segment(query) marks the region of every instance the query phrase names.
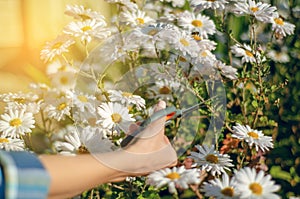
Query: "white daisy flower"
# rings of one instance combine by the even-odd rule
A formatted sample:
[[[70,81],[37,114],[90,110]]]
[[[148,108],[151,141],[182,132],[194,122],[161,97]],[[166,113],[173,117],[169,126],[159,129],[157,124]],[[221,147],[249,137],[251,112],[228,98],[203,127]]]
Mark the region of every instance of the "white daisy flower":
[[[154,86],[149,88],[148,92],[149,98],[153,97],[153,98],[170,100],[172,101],[174,96],[172,95],[176,95],[179,93],[183,90],[183,88],[180,82],[175,80],[176,79],[164,78],[166,79],[162,79],[155,81],[155,85]]]
[[[30,133],[35,126],[35,121],[32,113],[28,112],[26,114],[24,109],[22,110],[8,110],[8,112],[1,115],[0,124],[0,132],[2,132],[2,136],[6,137],[17,138],[18,138],[26,133]]]
[[[43,97],[44,103],[43,102],[42,107],[44,110],[47,105],[48,107],[48,104],[52,105],[54,102],[63,97],[68,98],[66,99],[71,99],[73,95],[73,92],[69,90],[60,90],[57,88],[50,88],[50,89],[46,91],[43,93]]]
[[[214,64],[216,60],[216,58],[215,54],[214,54],[209,50],[205,50],[205,49],[203,50],[201,49],[198,54],[198,56],[194,59],[193,59],[192,63],[196,65],[199,64],[204,64],[204,65],[212,67]]]
[[[175,30],[171,32],[169,31],[170,33],[166,39],[168,39],[168,41],[171,47],[180,52],[177,52],[181,55],[186,56],[196,57],[199,51],[199,47],[197,43],[188,32],[179,30],[180,29],[175,29]],[[163,33],[164,35],[166,34],[164,33]]]
[[[124,24],[129,26],[134,27],[144,26],[144,25],[149,23],[154,22],[154,19],[146,15],[146,13],[138,9],[132,11],[126,10],[120,13],[120,19]]]
[[[215,1],[207,0],[189,0],[191,7],[195,7],[195,9],[196,11],[208,9],[216,9],[223,10],[225,9],[225,5],[229,2],[226,0],[219,0]]]
[[[192,36],[197,43],[200,49],[204,50],[208,50],[211,51],[216,49],[216,47],[217,43],[211,40],[202,38],[199,34],[198,32],[194,32],[193,31]]]
[[[124,62],[128,55],[126,51],[128,46],[125,46],[124,42],[122,37],[119,37],[119,35],[114,35],[116,36],[112,37],[113,39],[106,40],[105,43],[106,45],[99,49],[99,53],[103,59],[103,62],[106,63],[111,63],[117,60]],[[125,36],[126,38],[126,33]]]
[[[287,48],[286,47],[282,47],[280,51],[272,50],[271,50],[267,53],[267,57],[268,57],[274,61],[277,62],[282,63],[286,63],[290,61],[290,57],[289,57]]]
[[[222,179],[218,178],[212,179],[214,180],[209,180],[208,182],[204,182],[202,188],[201,186],[201,191],[203,191],[207,197],[213,197],[216,199],[238,199],[238,197],[237,193],[235,189],[236,185],[236,181],[235,183],[234,179],[230,179],[226,172],[222,175]]]
[[[6,111],[12,109],[19,110],[24,109],[26,113],[27,112],[30,112],[34,114],[38,113],[40,111],[40,107],[42,102],[39,98],[39,96],[31,92],[27,93],[17,92],[19,93],[8,93],[0,95],[0,99],[7,103],[6,104],[5,109]]]
[[[69,36],[65,34],[61,35],[60,35],[54,40],[46,43],[45,47],[41,50],[40,57],[45,63],[49,61],[52,61],[54,57],[61,55],[64,53],[69,51],[69,47],[76,42],[75,41],[75,40]]]
[[[53,61],[47,64],[46,74],[47,73],[49,75],[54,74],[60,72],[64,72],[68,71],[77,72],[77,69],[69,64],[68,63],[64,63],[58,60],[54,60],[56,61]]]
[[[235,172],[234,177],[235,182],[236,180],[236,190],[239,195],[239,198],[252,199],[278,199],[280,198],[277,194],[273,193],[277,191],[281,188],[280,187],[279,185],[275,185],[275,182],[272,180],[270,175],[265,175],[264,171],[260,170],[257,174],[256,169],[247,167]]]
[[[295,26],[295,25],[285,21],[284,20],[283,18],[279,16],[278,12],[274,13],[271,21],[272,25],[272,29],[275,33],[275,34],[278,38],[285,37],[288,35],[290,35],[294,34]]]
[[[129,57],[128,52],[138,52],[140,47],[140,41],[135,38],[133,34],[129,34],[132,32],[126,32],[121,35],[122,34],[117,34],[105,41],[105,45],[100,48],[99,51],[102,61],[108,65],[117,60],[123,62]]]
[[[106,23],[105,21],[97,21],[93,19],[92,20],[88,20],[82,21],[72,22],[64,28],[64,33],[67,34],[71,35],[75,37],[79,37],[84,44],[89,43],[90,43],[93,38],[102,39],[104,39],[108,37],[111,33],[105,28],[107,24]]]
[[[208,16],[206,16],[199,14],[195,15],[194,13],[187,11],[186,11],[178,15],[178,25],[190,31],[197,32],[199,35],[205,39],[209,38],[208,37],[208,35],[212,35],[216,32],[216,28],[214,22],[211,20],[210,20]]]
[[[128,108],[123,105],[116,103],[109,102],[107,103],[102,103],[97,109],[97,111],[100,116],[100,118],[96,123],[101,125],[105,128],[112,130],[116,128],[116,127],[119,128],[125,132],[128,132],[129,127],[131,123],[135,121],[135,120],[129,112]]]
[[[0,148],[1,150],[10,151],[21,151],[25,150],[25,145],[23,140],[22,139],[6,137],[0,137]]]
[[[110,95],[109,97],[112,102],[119,102],[127,107],[131,106],[132,105],[136,105],[137,109],[140,110],[144,109],[145,107],[145,101],[142,97],[138,95],[134,95],[133,93],[120,91],[121,90],[108,90],[108,92]]]
[[[145,26],[139,29],[142,33],[149,36],[149,37],[154,39],[158,34],[161,30],[165,29],[168,25],[169,24],[159,23],[154,23],[156,24],[151,24],[147,26]]]
[[[97,148],[93,148],[93,151],[100,151],[97,149],[102,149],[108,146],[101,145],[104,144],[100,142],[102,138],[100,134],[95,132],[92,127],[88,127],[86,130],[82,129],[77,129],[76,127],[72,126],[67,126],[67,128],[66,126],[67,132],[64,136],[64,140],[66,141],[58,141],[54,142],[54,145],[57,151],[62,154],[80,154],[89,153],[91,152],[88,147],[92,147],[90,146],[92,145]],[[91,144],[91,142],[93,143],[95,144]]]
[[[49,76],[51,80],[51,84],[52,82],[53,87],[58,88],[58,89],[63,91],[73,89],[75,88],[76,82],[77,73],[72,71],[61,71],[54,74],[49,75]]]
[[[91,113],[95,113],[96,109],[96,100],[97,100],[95,96],[80,92],[78,93],[75,92],[73,98],[73,103],[76,108],[81,112],[86,112],[86,111]]]
[[[259,148],[264,152],[266,149],[268,152],[269,148],[273,148],[272,137],[268,136],[266,136],[260,131],[251,129],[248,125],[243,126],[243,125],[237,123],[236,126],[233,126],[233,130],[234,130],[232,137],[233,137],[237,138],[241,140],[245,140],[249,145],[251,148],[254,144],[257,152],[259,149]]]
[[[39,96],[39,98],[43,99],[45,95],[45,93],[47,93],[50,89],[51,88],[47,85],[43,83],[30,83],[29,86],[30,89]]]
[[[104,21],[105,19],[105,17],[99,13],[88,8],[83,7],[85,6],[79,5],[67,5],[66,7],[65,14],[71,16],[75,19],[81,20],[81,21],[94,19],[98,21]]]
[[[256,2],[252,0],[248,0],[248,2],[241,1],[243,2],[238,2],[235,4],[235,8],[233,10],[234,13],[238,15],[247,15],[247,14],[254,17],[259,21],[264,22],[270,22],[271,18],[276,10],[276,7],[272,6],[269,4],[260,2],[256,3]]]
[[[226,65],[222,62],[218,60],[217,60],[214,65],[217,70],[224,76],[232,80],[237,79],[237,74],[238,76],[237,69],[229,65]]]
[[[137,10],[138,8],[137,4],[130,0],[105,0],[106,2],[114,4],[118,4],[127,9],[131,11]]]
[[[75,108],[73,109],[72,110],[72,118],[74,121],[74,123],[82,125],[90,126],[94,127],[99,125],[96,124],[97,118],[98,120],[96,113],[95,115],[95,111],[93,112],[86,111],[82,112],[80,111],[76,111],[76,108]],[[97,107],[96,104],[95,107]]]
[[[200,174],[198,169],[187,169],[186,170],[184,166],[179,167],[167,168],[156,171],[152,173],[147,176],[147,184],[154,186],[159,189],[160,188],[166,185],[168,186],[168,189],[170,193],[177,193],[177,192],[176,188],[187,189],[188,189],[190,184],[199,184],[200,182]]]
[[[159,21],[164,23],[173,24],[176,22],[177,18],[176,14],[178,13],[174,12],[174,8],[163,6],[161,6],[162,10],[162,12],[160,11],[158,11],[158,13],[162,13],[158,20]]]
[[[139,39],[140,37],[141,43],[144,47],[145,46],[144,48],[154,49],[154,47],[158,49],[164,49],[166,45],[166,42],[164,38],[163,37],[163,31],[171,27],[169,24],[157,23],[153,24],[151,24],[147,26],[144,26],[140,28],[136,28],[134,31],[134,34],[138,35]]]
[[[107,138],[108,132],[107,130],[102,128],[89,126],[87,126],[83,128],[79,128],[79,131],[80,129],[82,135],[87,134],[94,134],[84,142],[84,144],[90,153],[109,152],[111,152],[114,147],[114,145],[111,140]],[[111,133],[112,133],[112,131],[108,131]]]
[[[201,50],[196,58],[192,59],[191,62],[193,65],[192,69],[190,71],[189,76],[192,77],[199,77],[210,76],[215,75],[216,71],[215,68],[215,63],[217,60],[215,54],[208,50]]]
[[[202,169],[208,171],[206,172],[211,172],[211,173],[214,177],[216,174],[219,175],[226,172],[225,170],[231,170],[228,168],[234,166],[231,162],[230,156],[227,154],[221,154],[217,151],[215,149],[213,145],[211,147],[204,145],[205,146],[196,145],[195,147],[197,148],[199,152],[191,152],[191,154],[190,158],[194,159],[195,163],[194,167],[195,166],[201,166]]]
[[[172,6],[175,7],[183,7],[185,4],[185,0],[163,0],[166,2],[171,3]]]
[[[57,120],[58,121],[64,120],[66,116],[70,116],[71,104],[71,99],[64,96],[61,97],[52,101],[48,103],[47,104],[44,110],[47,114],[49,118],[53,118]]]
[[[231,45],[231,49],[232,53],[233,53],[238,57],[242,57],[242,63],[248,62],[253,63],[257,62],[256,61],[255,55],[250,46],[246,44],[245,43],[242,47],[240,44],[236,44],[232,46]]]

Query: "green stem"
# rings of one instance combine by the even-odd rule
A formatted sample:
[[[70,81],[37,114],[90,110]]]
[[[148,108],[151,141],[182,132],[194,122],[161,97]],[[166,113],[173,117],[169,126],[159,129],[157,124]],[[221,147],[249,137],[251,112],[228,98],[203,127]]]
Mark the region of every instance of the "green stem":
[[[255,128],[256,127],[259,114],[260,110],[261,111],[262,107],[260,107],[261,101],[264,96],[263,91],[262,76],[261,71],[261,67],[259,63],[257,66],[258,80],[259,84],[259,88],[258,93],[259,91],[258,98],[258,105],[256,110],[255,113],[254,119],[252,123],[252,128]]]
[[[177,192],[173,194],[173,198],[175,199],[179,199],[178,193]]]

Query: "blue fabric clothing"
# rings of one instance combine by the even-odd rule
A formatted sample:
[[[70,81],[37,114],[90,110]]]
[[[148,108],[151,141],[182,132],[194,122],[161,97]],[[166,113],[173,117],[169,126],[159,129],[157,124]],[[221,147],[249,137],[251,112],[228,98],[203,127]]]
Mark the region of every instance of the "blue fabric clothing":
[[[50,183],[50,177],[49,175],[39,160],[36,155],[30,152],[22,151],[6,151],[0,150],[0,199],[42,199],[47,198],[48,191]]]

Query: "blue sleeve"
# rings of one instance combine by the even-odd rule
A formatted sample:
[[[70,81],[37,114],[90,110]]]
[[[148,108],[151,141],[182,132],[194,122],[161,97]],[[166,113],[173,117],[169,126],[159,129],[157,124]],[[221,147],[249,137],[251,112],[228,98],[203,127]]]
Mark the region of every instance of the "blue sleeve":
[[[29,152],[23,151],[14,152],[10,151],[11,152],[0,150],[0,180],[0,198],[15,199],[40,199],[47,198],[50,181],[50,177],[49,175],[35,154]]]

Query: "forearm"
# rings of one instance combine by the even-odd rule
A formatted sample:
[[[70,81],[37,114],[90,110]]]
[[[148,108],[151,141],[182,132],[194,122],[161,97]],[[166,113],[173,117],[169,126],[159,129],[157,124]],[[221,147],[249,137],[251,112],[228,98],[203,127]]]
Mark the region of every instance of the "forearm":
[[[74,196],[84,191],[95,187],[100,184],[124,179],[128,175],[124,172],[118,171],[102,164],[89,154],[83,154],[85,155],[70,156],[48,155],[43,155],[39,157],[41,161],[50,175],[51,179],[51,184],[49,192],[49,198],[65,198]]]

